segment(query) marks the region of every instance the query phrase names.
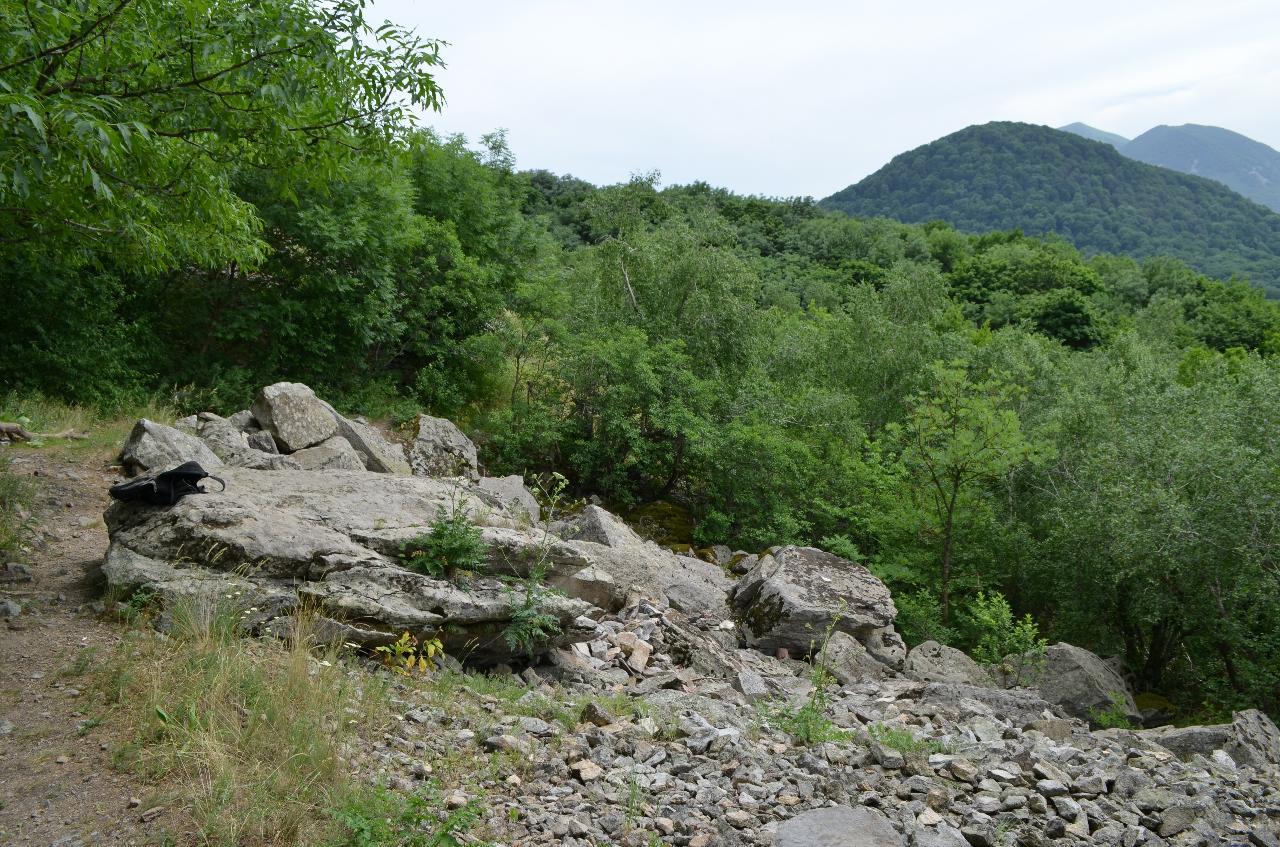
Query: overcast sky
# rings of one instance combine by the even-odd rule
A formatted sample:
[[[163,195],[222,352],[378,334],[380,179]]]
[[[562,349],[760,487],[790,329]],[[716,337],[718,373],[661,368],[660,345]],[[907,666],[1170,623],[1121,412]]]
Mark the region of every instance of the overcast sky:
[[[443,113],[427,118],[439,130],[478,136],[505,127],[520,168],[544,168],[604,184],[626,180],[634,172],[660,170],[664,185],[700,180],[743,193],[825,196],[878,169],[895,155],[976,122],[1015,120],[1059,126],[1077,120],[1130,137],[1158,124],[1202,123],[1223,126],[1280,148],[1280,0],[1131,0],[915,2],[702,0],[626,2],[427,2],[375,0],[372,13],[449,42],[439,76],[448,101]]]

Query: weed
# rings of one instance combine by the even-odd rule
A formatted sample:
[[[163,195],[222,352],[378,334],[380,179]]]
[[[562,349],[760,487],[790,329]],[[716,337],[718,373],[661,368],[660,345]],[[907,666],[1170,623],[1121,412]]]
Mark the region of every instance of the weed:
[[[866,728],[868,736],[879,743],[903,753],[923,752],[928,753],[944,753],[951,752],[951,748],[941,742],[930,739],[919,739],[907,729],[894,727],[880,723],[873,723]]]
[[[405,631],[398,640],[388,645],[376,647],[375,651],[382,655],[385,664],[401,675],[410,675],[415,672],[426,673],[433,667],[435,658],[444,654],[443,645],[438,637],[420,639]]]
[[[97,718],[90,718],[78,722],[76,733],[77,737],[84,737],[93,729],[101,725],[103,720]]]
[[[453,580],[459,576],[468,577],[483,571],[487,550],[479,529],[471,524],[465,509],[455,503],[448,513],[441,507],[429,531],[403,542],[400,557],[406,567],[439,579]]]
[[[83,675],[89,668],[97,652],[97,647],[88,647],[80,650],[76,657],[68,664],[58,670],[55,675],[60,678],[70,678]]]
[[[134,740],[119,752],[117,763],[148,777],[181,787],[175,802],[186,808],[202,844],[220,847],[251,843],[290,844],[324,843],[336,826],[327,811],[354,803],[366,790],[354,784],[338,753],[361,721],[385,720],[385,701],[377,678],[362,678],[358,684],[344,671],[339,653],[313,644],[307,619],[296,620],[290,644],[245,639],[237,626],[234,612],[189,600],[174,604],[171,631],[164,637],[145,628],[132,632],[97,677],[106,702],[120,704],[111,712],[132,727]]]
[[[1091,722],[1102,728],[1135,729],[1134,725],[1130,719],[1125,696],[1122,692],[1109,692],[1110,705],[1104,709],[1096,709],[1091,711]]]
[[[554,636],[562,632],[557,618],[546,611],[545,604],[548,597],[555,595],[555,591],[546,586],[545,581],[550,565],[550,552],[554,539],[544,524],[541,536],[535,548],[525,578],[518,581],[524,595],[502,635],[511,650],[524,653],[531,658]],[[540,485],[548,513],[553,514],[560,505],[568,480],[558,472],[552,475],[550,487]]]
[[[0,452],[0,555],[7,559],[18,554],[34,526],[34,503],[37,489],[31,479],[14,474],[10,468],[10,458],[7,450]]]
[[[834,680],[825,663],[829,641],[843,613],[842,609],[832,619],[824,633],[820,649],[813,655],[809,677],[813,687],[809,698],[799,707],[784,704],[765,708],[764,715],[769,721],[801,743],[810,746],[828,741],[847,740],[854,737],[854,733],[839,727],[826,715],[829,702],[828,687]]]
[[[329,842],[334,847],[460,847],[464,844],[484,843],[469,839],[465,842],[459,838],[475,827],[481,818],[483,808],[479,799],[473,800],[441,818],[436,811],[441,805],[438,790],[431,788],[421,792],[403,795],[377,787],[351,799],[331,814],[332,819],[344,830],[338,838]]]

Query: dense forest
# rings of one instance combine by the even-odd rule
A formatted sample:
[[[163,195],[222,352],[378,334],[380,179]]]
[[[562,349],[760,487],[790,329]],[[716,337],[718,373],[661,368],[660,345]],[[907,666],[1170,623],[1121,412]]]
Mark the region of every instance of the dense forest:
[[[1280,153],[1268,146],[1235,132],[1218,127],[1193,124],[1178,126],[1157,126],[1140,135],[1120,148],[1125,156],[1147,163],[1219,181],[1243,195],[1275,211],[1280,211]]]
[[[1043,126],[1006,122],[995,122],[964,129],[898,156],[874,174],[824,200],[822,205],[854,215],[879,216],[919,223],[942,219],[967,232],[1020,228],[1031,234],[1057,234],[1088,253],[1109,252],[1143,259],[1159,255],[1178,257],[1199,271],[1219,279],[1246,278],[1272,292],[1280,290],[1280,214],[1248,200],[1218,182],[1138,162],[1113,147]]]
[[[457,419],[477,440],[490,473],[565,473],[576,495],[598,494],[633,516],[689,516],[668,541],[759,548],[785,542],[812,543],[869,566],[893,588],[905,637],[969,645],[978,593],[999,590],[1048,635],[1121,657],[1141,690],[1167,695],[1189,716],[1215,715],[1244,703],[1280,711],[1280,454],[1280,309],[1249,284],[1207,278],[1176,259],[1083,254],[1061,238],[852,218],[803,199],[748,198],[702,184],[661,188],[656,173],[604,188],[542,171],[522,172],[501,133],[471,143],[415,127],[395,91],[426,107],[442,102],[431,75],[440,46],[395,29],[370,29],[360,2],[276,1],[192,23],[175,4],[133,3],[118,20],[32,3],[42,24],[0,46],[0,210],[7,217],[0,252],[0,378],[14,407],[39,394],[108,407],[163,391],[188,408],[243,409],[258,386],[281,378],[307,382],[350,412],[406,422],[420,409]],[[1259,239],[1272,219],[1245,214],[1191,181],[1185,199],[1205,229]],[[1230,253],[1207,247],[1189,258],[1228,276]],[[174,41],[204,46],[168,63]],[[1255,261],[1242,254],[1240,271],[1262,276]],[[125,27],[131,39],[97,38]]]

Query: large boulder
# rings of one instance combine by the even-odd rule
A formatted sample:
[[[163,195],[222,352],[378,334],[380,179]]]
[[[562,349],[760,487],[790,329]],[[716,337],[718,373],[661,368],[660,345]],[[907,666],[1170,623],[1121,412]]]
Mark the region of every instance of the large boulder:
[[[473,442],[451,421],[420,414],[417,435],[410,449],[409,462],[414,475],[432,477],[465,477],[474,481],[479,479],[477,451]]]
[[[1179,727],[1163,727],[1142,731],[1139,735],[1162,746],[1185,760],[1197,754],[1210,759],[1215,751],[1224,750],[1238,766],[1248,766],[1260,769],[1270,766],[1280,766],[1280,731],[1266,714],[1253,709],[1234,713],[1231,724]]]
[[[230,597],[245,610],[245,624],[264,632],[283,626],[299,602],[315,608],[330,634],[372,647],[395,639],[402,632],[441,637],[449,654],[482,666],[517,658],[502,635],[525,600],[523,589],[490,577],[476,578],[463,588],[401,568],[395,556],[404,540],[423,533],[440,510],[457,508],[490,524],[486,531],[519,532],[515,516],[480,501],[465,488],[446,481],[339,470],[321,474],[298,471],[260,471],[229,467],[223,471],[228,490],[185,498],[169,508],[114,502],[105,514],[111,539],[103,569],[110,587],[126,592],[147,587],[168,603],[182,596]],[[560,629],[544,646],[560,645],[590,637],[595,625],[581,616],[593,608],[584,601],[550,592],[540,601]],[[525,534],[526,549],[536,549],[538,539]]]
[[[363,422],[349,419],[341,415],[328,403],[323,404],[333,416],[337,424],[337,434],[347,441],[360,455],[366,469],[375,472],[407,476],[412,472],[403,446],[387,438],[378,429]]]
[[[729,599],[747,643],[767,653],[785,647],[795,656],[808,655],[820,648],[825,634],[830,630],[845,632],[855,637],[864,645],[892,659],[892,655],[885,650],[885,628],[890,627],[897,614],[888,588],[865,568],[816,548],[788,546],[770,549],[734,587]]]
[[[867,807],[835,806],[815,809],[801,813],[779,825],[776,840],[777,847],[906,847],[907,841],[893,826],[883,813]]]
[[[1065,643],[1059,643],[1046,648],[1043,668],[1038,677],[1036,687],[1042,699],[1060,706],[1067,714],[1096,724],[1101,713],[1114,711],[1118,706],[1124,717],[1136,725],[1141,723],[1141,716],[1123,678],[1102,659],[1088,650]]]
[[[519,514],[523,514],[533,523],[537,523],[541,516],[540,506],[536,498],[526,485],[522,476],[513,474],[502,478],[482,477],[478,483],[478,487],[496,497],[509,508]]]
[[[319,444],[335,435],[339,429],[334,415],[309,387],[300,383],[280,382],[265,387],[259,392],[251,407],[252,417],[266,430],[270,432],[281,450],[289,453]]]
[[[907,676],[926,682],[952,682],[978,686],[994,686],[993,678],[976,662],[962,651],[933,641],[927,641],[918,645],[907,654],[904,670]]]
[[[316,445],[297,451],[289,457],[298,463],[303,470],[315,471],[324,470],[365,470],[365,463],[362,457],[348,441],[342,437],[336,435]]]
[[[271,439],[270,433],[259,431],[250,436],[240,429],[231,418],[222,418],[210,415],[201,420],[199,427],[200,437],[226,465],[264,470],[301,469],[301,465],[292,457],[279,454],[274,449],[269,452],[257,448],[253,444],[264,444],[259,435]]]
[[[144,418],[136,423],[121,451],[120,460],[126,475],[161,472],[188,461],[196,461],[207,470],[222,467],[223,463],[213,451],[197,437],[188,433]]]
[[[843,685],[882,680],[889,675],[890,668],[872,656],[864,645],[848,633],[836,631],[832,633],[816,658],[831,675]]]
[[[616,592],[613,607],[619,607],[630,593],[636,592],[651,599],[668,603],[686,613],[709,612],[722,615],[729,613],[724,600],[733,582],[719,566],[691,557],[677,555],[651,541],[643,539],[617,516],[597,506],[590,505],[570,519],[554,523],[549,529],[564,541],[551,557],[568,567],[574,560],[596,565],[613,576]]]

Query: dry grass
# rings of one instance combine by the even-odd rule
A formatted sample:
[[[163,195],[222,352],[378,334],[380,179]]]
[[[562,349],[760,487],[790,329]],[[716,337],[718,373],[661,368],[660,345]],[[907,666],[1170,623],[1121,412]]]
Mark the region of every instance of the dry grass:
[[[95,409],[85,406],[69,404],[37,395],[22,395],[11,392],[0,397],[0,421],[24,421],[27,429],[37,432],[61,432],[69,429],[88,436],[81,440],[53,440],[28,446],[55,448],[80,456],[112,453],[119,448],[138,419],[144,417],[171,424],[179,415],[172,401],[157,396],[141,403],[110,409]]]
[[[346,670],[336,650],[315,645],[303,620],[288,644],[245,639],[236,630],[233,616],[191,602],[174,610],[174,626],[167,636],[147,631],[134,632],[99,675],[99,687],[129,726],[137,741],[119,753],[118,762],[169,788],[171,805],[184,810],[197,843],[212,845],[298,845],[340,841],[341,829],[331,812],[357,804],[368,788],[355,783],[340,754],[344,743],[366,724],[381,726],[385,720],[385,692],[378,676]]]

